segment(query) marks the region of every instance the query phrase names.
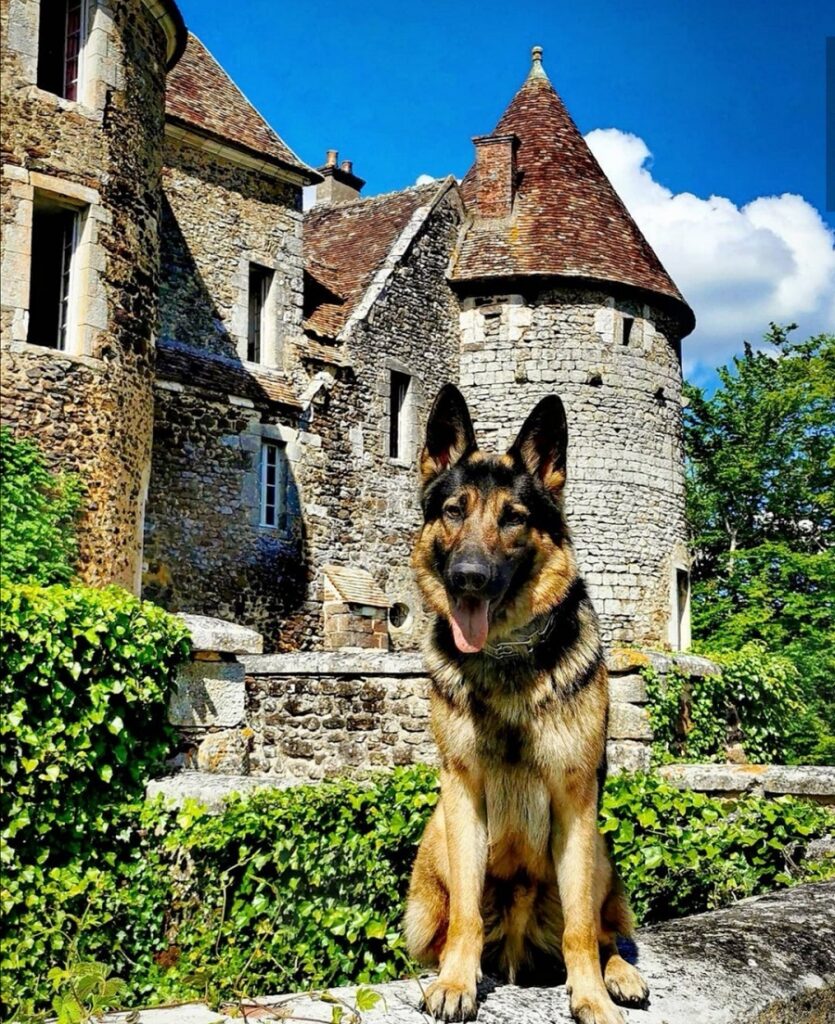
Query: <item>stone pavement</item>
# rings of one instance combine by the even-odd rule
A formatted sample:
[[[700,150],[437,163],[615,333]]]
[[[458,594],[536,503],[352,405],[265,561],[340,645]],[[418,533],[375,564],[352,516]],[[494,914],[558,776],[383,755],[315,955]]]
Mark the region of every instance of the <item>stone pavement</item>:
[[[731,907],[641,929],[638,936],[637,961],[651,988],[651,1001],[648,1010],[623,1010],[627,1024],[831,1024],[835,1019],[835,882],[812,884],[744,900]],[[569,1024],[568,1001],[564,986],[524,989],[486,981],[482,986],[478,1024]],[[362,1024],[432,1024],[429,1016],[419,1011],[420,987],[417,980],[374,986],[386,1003],[362,1014]],[[234,1018],[197,1004],[139,1012],[137,1024],[229,1024]],[[333,1006],[301,995],[292,1000],[293,1019],[331,1022]],[[260,1022],[281,1019],[267,1008],[278,999],[266,999],[248,1009],[247,1020]],[[351,1004],[356,989],[340,989],[333,992]],[[108,1015],[108,1024],[126,1024],[126,1014]],[[279,997],[284,1011],[286,997]]]

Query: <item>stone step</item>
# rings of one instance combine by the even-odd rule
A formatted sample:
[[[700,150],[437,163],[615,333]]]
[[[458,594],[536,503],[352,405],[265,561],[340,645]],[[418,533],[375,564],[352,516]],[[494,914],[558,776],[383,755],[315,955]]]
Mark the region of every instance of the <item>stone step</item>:
[[[635,944],[626,944],[622,951],[633,963],[637,953],[640,969],[651,990],[649,1008],[623,1010],[627,1024],[739,1024],[755,1020],[775,1024],[818,1024],[835,1019],[835,943],[822,941],[835,927],[835,881],[801,886],[739,901],[731,907],[639,929]],[[489,1024],[572,1024],[565,985],[521,988],[485,980],[480,987],[479,1023]],[[373,1010],[362,1012],[362,1024],[426,1024],[431,1018],[418,1009],[427,981],[412,980],[372,986],[383,998]],[[328,1024],[333,1020],[333,1003],[301,994],[247,1001],[247,1020],[301,1019]],[[229,1024],[241,1018],[212,1013],[203,1005],[191,1005],[138,1012],[137,1024]],[[355,1005],[356,988],[333,989],[333,993],[350,1006]],[[106,1024],[127,1024],[126,1014],[107,1014]]]

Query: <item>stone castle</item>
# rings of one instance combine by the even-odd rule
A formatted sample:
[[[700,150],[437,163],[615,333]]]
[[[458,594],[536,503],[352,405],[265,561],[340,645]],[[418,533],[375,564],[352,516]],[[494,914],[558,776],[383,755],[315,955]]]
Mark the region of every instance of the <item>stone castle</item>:
[[[2,422],[39,440],[55,466],[82,473],[88,492],[80,536],[82,577],[92,584],[119,583],[172,609],[228,619],[260,630],[270,650],[415,649],[423,619],[408,562],[417,521],[416,460],[429,403],[442,382],[456,381],[465,393],[484,447],[506,445],[538,398],[556,390],[566,403],[570,433],[568,508],[579,556],[608,641],[681,648],[689,643],[689,599],[681,428],[681,340],[694,328],[693,314],[602,172],[546,75],[538,47],[528,76],[491,133],[474,137],[474,163],[466,175],[362,199],[363,180],[332,149],[319,169],[308,167],[258,114],[198,39],[188,34],[173,0],[3,0],[2,333]],[[315,204],[304,213],[304,188],[315,189]]]

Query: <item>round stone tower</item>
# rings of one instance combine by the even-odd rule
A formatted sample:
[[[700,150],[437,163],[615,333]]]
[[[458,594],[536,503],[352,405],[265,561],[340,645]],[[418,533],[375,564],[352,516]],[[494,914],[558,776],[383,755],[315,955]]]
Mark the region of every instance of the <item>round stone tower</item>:
[[[166,69],[178,58],[185,43],[185,27],[173,0],[65,0],[51,4],[12,0],[3,4],[2,331],[3,421],[16,433],[34,436],[56,469],[78,471],[85,485],[85,512],[80,529],[80,569],[84,580],[97,585],[114,581],[137,591],[140,571],[143,504],[150,466],[154,332],[157,310],[161,185]]]
[[[602,171],[543,70],[538,46],[529,76],[490,135],[475,137],[476,161],[461,184],[469,217],[452,262],[450,280],[461,301],[461,386],[471,408],[480,442],[500,450],[509,445],[525,416],[543,395],[555,391],[564,399],[569,423],[569,460],[566,505],[580,563],[609,643],[628,642],[681,648],[689,644],[689,598],[682,443],[680,342],[694,328],[693,314]]]

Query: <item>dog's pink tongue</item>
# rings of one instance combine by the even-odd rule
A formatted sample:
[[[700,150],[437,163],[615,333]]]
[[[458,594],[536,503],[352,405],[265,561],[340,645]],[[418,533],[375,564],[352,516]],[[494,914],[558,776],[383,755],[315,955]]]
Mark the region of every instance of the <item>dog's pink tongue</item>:
[[[454,641],[458,650],[463,653],[476,653],[482,649],[486,641],[489,628],[488,613],[488,600],[473,598],[462,598],[453,603],[450,621]]]

